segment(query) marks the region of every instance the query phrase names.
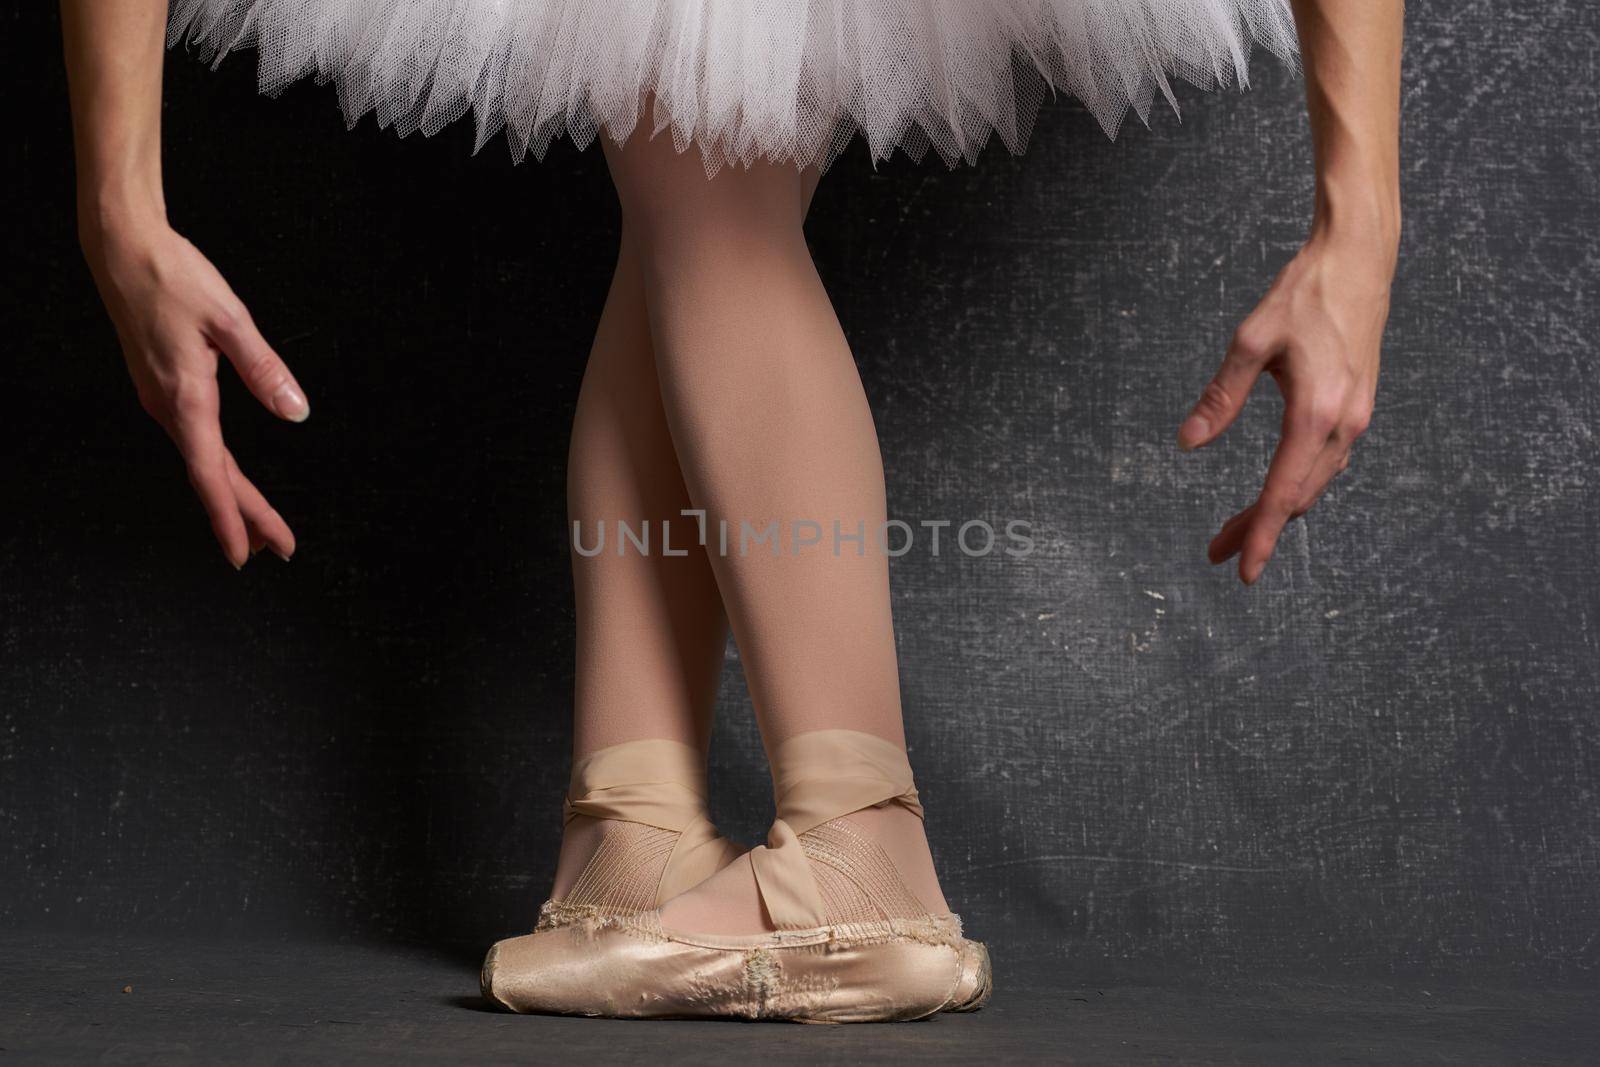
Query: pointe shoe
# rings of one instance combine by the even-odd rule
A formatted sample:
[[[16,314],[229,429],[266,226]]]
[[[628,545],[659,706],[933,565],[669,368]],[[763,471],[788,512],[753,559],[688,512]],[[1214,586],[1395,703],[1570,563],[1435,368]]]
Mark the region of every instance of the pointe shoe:
[[[708,818],[702,755],[688,746],[667,740],[641,740],[605,748],[576,763],[564,807],[565,823],[580,815],[607,821],[598,846],[567,895],[543,902],[535,929],[548,930],[585,922],[636,915],[654,908],[720,870],[743,854],[741,849],[718,834]]]
[[[963,1013],[978,1011],[986,1004],[992,993],[993,984],[990,957],[985,943],[963,939],[960,977],[950,1000],[942,1010],[950,1012]]]
[[[760,934],[727,936],[687,933],[663,928],[660,910],[569,924],[500,942],[491,949],[481,973],[484,996],[511,1011],[640,1018],[690,1018],[721,1017],[825,1023],[910,1020],[927,1017],[954,1003],[962,986],[964,945],[957,916],[921,914],[885,916],[884,908],[903,913],[917,909],[880,848],[839,820],[802,835],[798,842],[830,901],[826,923]]]
[[[943,1010],[972,1011],[986,1000],[992,985],[986,949],[962,938],[959,917],[929,912],[906,887],[888,854],[841,816],[881,803],[898,803],[921,814],[905,753],[884,740],[852,731],[821,731],[796,737],[780,748],[774,760],[779,812],[766,846],[745,854],[775,932],[735,936],[697,934],[664,928],[659,909],[628,916],[598,916],[497,943],[486,958],[481,979],[485,997],[513,1011],[620,1017],[728,1017],[816,1022],[894,1021],[922,1018]]]

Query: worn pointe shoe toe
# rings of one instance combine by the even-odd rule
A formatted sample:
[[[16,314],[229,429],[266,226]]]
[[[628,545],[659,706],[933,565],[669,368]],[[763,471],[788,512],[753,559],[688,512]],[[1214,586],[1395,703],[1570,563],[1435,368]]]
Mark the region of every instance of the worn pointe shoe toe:
[[[978,941],[964,940],[962,944],[959,980],[950,1002],[943,1010],[953,1012],[970,1012],[979,1010],[985,1005],[991,995],[993,986],[990,959],[986,945]]]
[[[486,955],[480,970],[480,993],[484,1000],[504,1008],[510,1008],[494,994],[495,978],[499,948],[498,942],[490,948]]]

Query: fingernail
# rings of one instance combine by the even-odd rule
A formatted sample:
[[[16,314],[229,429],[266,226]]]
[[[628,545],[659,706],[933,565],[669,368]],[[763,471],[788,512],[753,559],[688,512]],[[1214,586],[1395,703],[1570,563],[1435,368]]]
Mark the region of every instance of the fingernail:
[[[305,421],[309,415],[309,404],[303,395],[291,383],[286,383],[279,387],[272,397],[273,408],[281,417],[297,423]]]
[[[278,558],[285,563],[290,562],[291,556],[284,553],[274,548],[273,551]]]
[[[1264,568],[1264,564],[1255,564],[1245,572],[1245,583],[1252,586],[1259,578]]]
[[[1179,432],[1179,444],[1181,449],[1185,451],[1192,451],[1199,442],[1205,438],[1209,431],[1209,422],[1202,416],[1195,414],[1190,416],[1182,425]]]

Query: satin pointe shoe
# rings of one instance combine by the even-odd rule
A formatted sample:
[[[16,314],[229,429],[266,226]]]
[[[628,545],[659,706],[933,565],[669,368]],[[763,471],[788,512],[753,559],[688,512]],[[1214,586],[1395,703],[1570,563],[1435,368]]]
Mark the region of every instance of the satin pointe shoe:
[[[990,958],[986,945],[978,941],[964,939],[961,966],[961,974],[951,1000],[942,1010],[959,1013],[978,1011],[986,1004],[992,994],[993,982]]]
[[[869,807],[896,803],[921,816],[908,761],[899,747],[872,735],[842,729],[801,734],[778,748],[773,761],[778,814],[766,844],[735,861],[748,862],[775,932],[735,936],[698,934],[664,928],[659,909],[624,915],[600,916],[500,942],[491,949],[482,971],[485,996],[513,1011],[620,1017],[728,1017],[826,1023],[918,1019],[943,1010],[972,1010],[984,1001],[992,985],[986,950],[962,937],[959,917],[931,913],[909,892],[888,854],[844,817]]]

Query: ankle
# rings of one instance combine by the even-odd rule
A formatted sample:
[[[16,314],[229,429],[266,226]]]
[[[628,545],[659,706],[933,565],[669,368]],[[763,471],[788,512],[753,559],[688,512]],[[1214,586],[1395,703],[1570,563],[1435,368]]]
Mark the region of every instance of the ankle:
[[[941,889],[929,847],[922,818],[897,803],[864,809],[845,816],[844,820],[866,835],[880,847],[894,864],[906,886],[929,913],[941,915],[950,911]]]
[[[599,847],[607,827],[613,821],[575,814],[566,824],[564,828],[550,899],[561,900],[567,897]]]

